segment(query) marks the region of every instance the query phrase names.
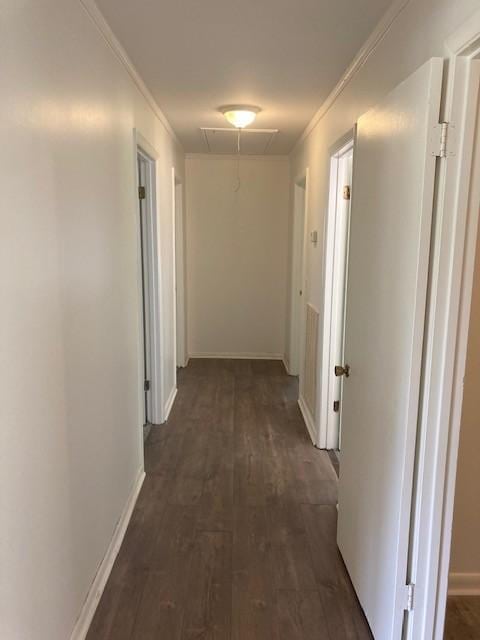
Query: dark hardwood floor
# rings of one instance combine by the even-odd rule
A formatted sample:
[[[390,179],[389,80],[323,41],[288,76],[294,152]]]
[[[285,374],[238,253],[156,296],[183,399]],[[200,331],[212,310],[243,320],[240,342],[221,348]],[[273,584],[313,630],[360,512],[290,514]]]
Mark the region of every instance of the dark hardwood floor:
[[[445,627],[444,640],[480,640],[480,596],[454,596],[448,598],[446,621]]]
[[[147,475],[122,546],[88,634],[88,640],[371,640],[371,635],[336,546],[337,478],[327,453],[315,449],[310,442],[298,408],[296,379],[287,376],[282,363],[270,361],[194,360],[180,373],[178,396],[167,425],[152,428],[144,450]]]

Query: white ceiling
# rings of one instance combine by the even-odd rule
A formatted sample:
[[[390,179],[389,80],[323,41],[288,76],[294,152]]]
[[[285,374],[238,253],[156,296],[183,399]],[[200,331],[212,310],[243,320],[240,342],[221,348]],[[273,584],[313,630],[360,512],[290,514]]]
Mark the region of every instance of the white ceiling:
[[[229,126],[217,110],[221,105],[240,103],[257,105],[263,109],[252,126],[256,128],[276,128],[280,130],[268,148],[268,153],[284,154],[289,152],[315,112],[319,108],[391,2],[385,0],[97,0],[97,4],[180,139],[186,152],[207,152],[207,145],[199,127],[220,127]]]

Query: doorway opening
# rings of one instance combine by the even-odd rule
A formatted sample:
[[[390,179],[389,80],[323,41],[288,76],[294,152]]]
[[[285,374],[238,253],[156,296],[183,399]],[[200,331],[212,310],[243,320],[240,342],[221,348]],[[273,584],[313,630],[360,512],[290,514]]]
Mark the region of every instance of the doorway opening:
[[[342,433],[338,503],[337,544],[375,639],[394,640],[401,638],[405,623],[418,615],[417,581],[408,574],[409,523],[411,515],[415,456],[421,387],[421,378],[429,272],[429,250],[432,240],[432,222],[435,197],[435,178],[442,146],[429,146],[430,137],[438,128],[442,92],[443,60],[433,57],[403,80],[357,121],[355,134],[353,195],[348,256],[348,280],[345,322],[345,359],[339,363],[337,374],[345,378],[342,394]],[[396,125],[407,120],[413,125],[406,128]]]
[[[301,376],[305,338],[305,324],[306,274],[305,262],[306,246],[306,217],[307,195],[307,176],[305,173],[294,182],[294,209],[292,255],[290,332],[289,374],[296,376]]]
[[[472,506],[478,503],[480,492],[479,454],[480,448],[480,434],[478,428],[478,416],[480,412],[480,400],[478,392],[480,384],[480,237],[477,231],[477,242],[467,343],[466,364],[464,371],[463,394],[460,424],[458,458],[453,505],[453,522],[448,575],[448,593],[444,636],[445,640],[453,640],[460,637],[480,637],[480,511]],[[480,159],[477,155],[475,173],[480,176]],[[477,184],[477,200],[480,189]],[[480,119],[480,108],[477,117]]]
[[[173,181],[174,199],[174,226],[175,240],[174,244],[175,248],[175,293],[176,299],[175,304],[176,322],[175,320],[176,340],[176,368],[185,367],[188,362],[187,333],[186,318],[186,287],[185,283],[186,273],[185,218],[183,184],[174,173]]]
[[[347,142],[343,141],[331,157],[330,170],[329,202],[326,223],[324,281],[324,311],[323,326],[322,379],[320,387],[320,413],[318,443],[319,447],[338,452],[341,447],[341,424],[343,377],[336,375],[336,367],[343,366],[348,254],[352,184],[353,156],[353,136]]]
[[[158,280],[156,267],[158,260],[155,207],[155,161],[141,148],[137,146],[138,211],[138,235],[140,274],[141,351],[143,380],[142,384],[143,433],[144,440],[148,437],[151,425],[161,422],[158,415],[159,405],[157,395],[161,385],[158,370],[156,353],[159,342],[158,337],[159,325],[157,321],[158,297]]]
[[[478,501],[480,478],[478,462],[478,386],[480,379],[479,355],[480,337],[478,329],[480,273],[479,238],[480,188],[480,11],[478,11],[447,40],[447,49],[450,53],[445,119],[451,132],[447,142],[447,153],[440,204],[442,210],[449,213],[439,219],[438,266],[435,285],[437,290],[446,290],[449,283],[449,293],[438,309],[432,309],[429,348],[426,375],[430,388],[425,400],[423,441],[418,472],[422,490],[417,497],[417,509],[420,515],[413,522],[417,569],[421,579],[429,580],[429,588],[425,599],[428,604],[422,629],[413,628],[410,638],[415,639],[427,628],[435,640],[465,637],[478,637],[480,630],[480,558],[478,541],[480,528],[478,509],[472,508]],[[425,539],[428,531],[440,532],[429,541],[431,560],[425,562]],[[437,377],[437,359],[445,363],[441,379]],[[434,505],[427,517],[421,515],[430,504]],[[436,446],[435,459],[427,454]]]

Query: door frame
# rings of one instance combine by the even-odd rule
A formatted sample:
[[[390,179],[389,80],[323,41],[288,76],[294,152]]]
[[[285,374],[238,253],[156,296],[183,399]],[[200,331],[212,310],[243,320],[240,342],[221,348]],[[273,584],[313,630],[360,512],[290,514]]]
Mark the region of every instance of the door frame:
[[[152,280],[150,264],[151,249],[150,232],[151,206],[151,172],[150,167],[151,159],[139,148],[137,152],[137,168],[138,184],[143,186],[145,193],[143,198],[139,197],[139,231],[141,266],[141,311],[142,338],[143,374],[144,382],[148,380],[150,386],[144,389],[143,400],[144,414],[143,418],[144,432],[144,439],[148,434],[152,420],[152,388],[153,356],[152,341],[153,337],[152,328]]]
[[[175,320],[174,324],[175,340],[175,363],[176,367],[186,367],[189,359],[188,355],[186,313],[186,256],[185,233],[186,226],[185,221],[185,202],[183,182],[176,173],[173,167],[172,172],[173,214],[173,227],[174,237],[173,241],[174,253],[174,262]]]
[[[327,213],[324,224],[323,301],[323,316],[322,337],[320,342],[318,387],[317,394],[319,401],[319,414],[317,440],[317,447],[324,449],[333,449],[337,448],[339,433],[338,429],[333,430],[329,424],[329,407],[331,403],[330,375],[331,359],[331,344],[333,324],[332,320],[334,299],[333,294],[336,285],[334,263],[336,240],[335,234],[338,214],[338,178],[341,160],[349,153],[354,151],[354,131],[350,131],[332,146],[330,153],[329,196]],[[346,259],[348,259],[348,228],[347,235]]]
[[[480,63],[473,65],[472,60],[480,57],[480,10],[446,42],[448,62],[443,120],[449,123],[447,138],[447,157],[439,164],[430,273],[430,281],[424,352],[422,399],[420,409],[415,476],[415,493],[412,513],[410,554],[407,581],[416,584],[413,615],[410,619],[405,637],[409,640],[442,640],[445,619],[457,457],[458,452],[464,375],[465,370],[470,310],[471,305],[480,199],[479,188],[471,192],[475,130],[480,83]]]
[[[143,344],[142,257],[140,238],[140,201],[138,195],[139,186],[137,164],[137,158],[139,154],[147,162],[146,189],[146,215],[148,243],[147,259],[149,272],[150,314],[151,373],[151,424],[159,424],[163,423],[163,338],[161,270],[157,197],[157,181],[156,183],[158,153],[148,141],[138,130],[134,129],[135,194],[135,223],[137,247],[138,326],[139,330],[138,338],[139,352],[139,398],[144,402],[144,367]],[[141,421],[143,424],[143,413],[141,403],[138,410],[142,413]]]
[[[292,252],[290,296],[290,345],[288,360],[288,371],[290,375],[300,376],[303,364],[303,351],[302,346],[305,341],[305,323],[302,319],[306,302],[306,261],[308,217],[308,191],[309,169],[307,168],[293,180],[293,215]],[[302,194],[303,206],[301,206],[300,194]],[[303,296],[298,295],[300,288]]]

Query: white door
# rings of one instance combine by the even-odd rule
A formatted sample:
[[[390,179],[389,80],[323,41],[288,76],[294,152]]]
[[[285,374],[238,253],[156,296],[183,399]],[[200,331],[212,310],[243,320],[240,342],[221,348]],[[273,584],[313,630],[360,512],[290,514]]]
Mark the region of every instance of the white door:
[[[342,377],[335,376],[334,371],[335,365],[343,362],[345,317],[346,279],[348,252],[348,243],[350,220],[350,211],[353,155],[353,148],[351,148],[338,159],[336,182],[336,199],[334,233],[334,249],[332,259],[332,289],[330,349],[330,359],[328,387],[327,440],[327,448],[341,449],[341,417],[342,405],[341,401],[343,384]]]
[[[339,489],[338,543],[351,578],[376,640],[400,640],[407,599],[406,579],[410,517],[429,259],[436,158],[432,147],[437,130],[441,93],[442,59],[432,59],[401,84],[378,105],[359,120],[355,145],[345,339],[345,364],[350,365],[350,376],[343,381],[342,450]]]

